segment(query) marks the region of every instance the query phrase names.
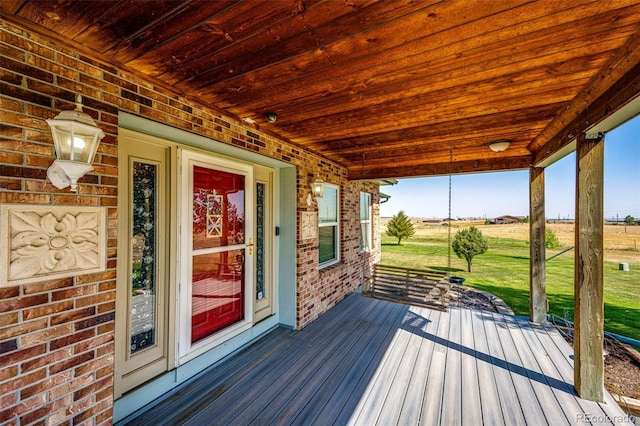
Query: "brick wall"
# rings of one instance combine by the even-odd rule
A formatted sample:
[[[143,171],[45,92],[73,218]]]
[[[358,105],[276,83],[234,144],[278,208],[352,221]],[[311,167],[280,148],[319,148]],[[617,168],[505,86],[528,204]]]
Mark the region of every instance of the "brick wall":
[[[305,203],[309,183],[318,172],[324,180],[341,186],[342,223],[341,228],[341,264],[319,271],[317,267],[317,240],[299,242],[297,248],[297,324],[302,328],[342,299],[359,285],[371,259],[379,259],[379,250],[365,255],[359,253],[359,191],[372,192],[374,203],[373,219],[377,220],[378,191],[375,185],[347,181],[344,168],[302,148],[279,140],[239,121],[106,62],[85,55],[68,46],[63,46],[0,20],[0,122],[0,202],[54,205],[86,205],[106,207],[108,212],[107,270],[102,273],[0,288],[0,424],[110,424],[113,399],[114,333],[117,244],[117,171],[118,111],[124,111],[296,165],[298,185],[297,210],[314,210]],[[83,95],[84,111],[93,117],[107,135],[102,141],[91,172],[80,180],[78,194],[57,190],[46,178],[46,170],[54,158],[52,139],[46,120],[66,109],[72,109],[77,92]]]

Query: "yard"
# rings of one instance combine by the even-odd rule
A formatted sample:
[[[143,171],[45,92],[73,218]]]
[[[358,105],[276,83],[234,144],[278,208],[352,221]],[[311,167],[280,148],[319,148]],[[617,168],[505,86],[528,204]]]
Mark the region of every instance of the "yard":
[[[457,231],[473,225],[480,229],[489,242],[489,251],[473,259],[473,273],[466,272],[466,263],[451,251],[451,263],[452,275],[465,278],[465,285],[489,292],[501,298],[519,315],[529,316],[529,259],[528,224],[486,225],[482,223],[454,222],[451,232],[452,239]],[[605,292],[605,330],[611,332],[640,340],[640,259],[640,226],[606,225],[604,238],[605,252],[604,278]],[[428,225],[421,222],[413,222],[417,233],[397,247],[395,238],[386,236],[383,220],[382,235],[382,263],[409,267],[443,269],[448,268],[447,227]],[[574,250],[570,250],[546,262],[547,294],[550,314],[573,321]],[[547,259],[573,246],[573,224],[547,224],[556,234],[563,247],[557,250],[547,250]],[[621,262],[629,263],[629,271],[618,270]]]

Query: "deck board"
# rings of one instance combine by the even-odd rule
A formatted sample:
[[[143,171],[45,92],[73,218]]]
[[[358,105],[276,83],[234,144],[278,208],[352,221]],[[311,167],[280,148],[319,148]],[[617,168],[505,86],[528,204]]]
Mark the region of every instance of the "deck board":
[[[479,358],[479,354],[489,354],[488,342],[481,311],[471,311],[473,332],[474,336],[474,347],[476,352],[476,356],[478,376],[478,382],[482,384],[479,389],[482,413],[481,418],[482,422],[487,425],[496,425],[505,424],[501,401],[494,371],[492,364],[483,359]]]
[[[514,334],[520,341],[518,347],[526,369],[533,372],[545,382],[534,381],[533,385],[539,398],[540,403],[544,409],[546,419],[552,424],[560,424],[572,421],[566,417],[566,410],[562,407],[570,407],[577,412],[580,408],[573,394],[572,390],[562,379],[550,358],[548,352],[537,337],[537,333],[532,329],[533,325],[523,318],[514,318],[520,331],[514,330]],[[551,389],[551,393],[544,391],[548,385]],[[546,333],[541,326],[538,331],[542,333]]]
[[[281,424],[288,418],[294,417],[295,424],[307,424],[311,423],[320,416],[324,407],[331,409],[334,405],[332,401],[346,400],[353,392],[353,385],[365,369],[364,364],[359,368],[354,368],[358,363],[362,353],[375,353],[380,346],[385,346],[386,335],[381,334],[374,321],[361,336],[354,336],[355,343],[346,355],[340,359],[321,385],[313,389],[309,388],[298,394],[287,406],[271,424]],[[393,313],[391,309],[383,309],[387,304],[381,304],[382,308],[376,310],[376,315],[381,322],[387,321]],[[326,413],[322,418],[327,418]],[[313,404],[308,403],[313,400]]]
[[[515,385],[507,363],[494,318],[490,313],[482,312],[481,316],[485,331],[488,353],[479,355],[484,361],[490,363],[494,374],[500,404],[505,422],[516,425],[526,425],[526,417],[517,394]]]
[[[329,424],[342,425],[458,425],[577,424],[588,415],[614,420],[618,426],[626,417],[608,394],[606,405],[580,399],[573,388],[572,349],[553,327],[530,324],[525,318],[457,308],[444,312],[367,298],[354,293],[302,331],[278,329],[203,374],[133,419],[126,419],[119,424],[187,425],[264,424],[293,425]]]
[[[461,315],[461,309],[456,309],[450,312],[449,328],[444,375],[443,394],[440,411],[441,412],[440,423],[443,426],[455,424],[461,424],[462,414],[462,384],[461,365],[462,351],[457,349],[461,347],[460,329]]]
[[[418,424],[420,417],[422,404],[424,400],[426,388],[425,384],[427,380],[431,359],[429,355],[433,351],[434,341],[423,338],[424,333],[432,334],[436,334],[440,317],[438,313],[431,310],[426,310],[427,316],[423,322],[419,318],[415,318],[416,332],[411,343],[417,346],[417,358],[412,370],[409,373],[408,387],[402,404],[402,408],[397,421],[395,424]]]
[[[478,419],[482,419],[482,404],[480,394],[480,388],[477,360],[477,353],[475,349],[474,331],[472,315],[472,311],[467,309],[460,309],[461,339],[461,345],[466,348],[470,348],[470,352],[462,354],[461,367],[462,393],[462,425],[478,425]]]
[[[505,363],[513,381],[516,394],[523,409],[526,405],[527,411],[526,420],[535,424],[558,424],[556,423],[551,423],[546,419],[545,412],[533,387],[532,373],[524,367],[519,353],[517,349],[518,344],[514,339],[516,329],[511,327],[510,321],[505,321],[503,315],[496,314],[492,316],[503,350]]]
[[[420,424],[431,425],[435,425],[440,424],[440,414],[443,397],[444,379],[444,372],[446,360],[447,349],[446,344],[447,340],[439,337],[448,335],[450,319],[450,314],[446,315],[440,315],[437,331],[435,335],[425,334],[424,337],[428,339],[433,340],[434,344],[432,352],[426,356],[431,356],[431,362],[426,384],[425,398],[423,402]]]

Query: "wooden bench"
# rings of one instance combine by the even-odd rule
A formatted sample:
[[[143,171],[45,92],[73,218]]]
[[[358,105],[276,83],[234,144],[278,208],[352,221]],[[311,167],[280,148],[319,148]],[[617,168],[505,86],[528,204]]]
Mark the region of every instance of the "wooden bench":
[[[362,295],[400,303],[426,307],[443,311],[448,311],[450,282],[446,279],[447,273],[439,271],[405,268],[401,267],[376,264],[374,268],[373,277],[366,282]]]

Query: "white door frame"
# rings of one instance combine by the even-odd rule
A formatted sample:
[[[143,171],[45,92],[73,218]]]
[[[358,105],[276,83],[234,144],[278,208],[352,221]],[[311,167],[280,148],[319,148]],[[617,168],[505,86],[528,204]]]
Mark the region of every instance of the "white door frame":
[[[177,323],[178,347],[178,364],[182,364],[213,348],[232,337],[252,327],[253,323],[253,285],[253,253],[249,243],[254,239],[253,205],[254,201],[253,167],[247,163],[180,148],[178,152],[178,161],[181,166],[181,170],[179,178],[181,191],[179,225],[180,230],[179,245],[181,252],[179,256],[178,319]],[[195,253],[192,246],[193,224],[193,215],[192,211],[193,201],[193,166],[205,167],[245,176],[245,234],[244,243],[226,247],[230,249],[241,249],[245,250],[244,311],[244,319],[198,342],[191,343],[192,258]],[[210,249],[197,251],[203,255]]]

